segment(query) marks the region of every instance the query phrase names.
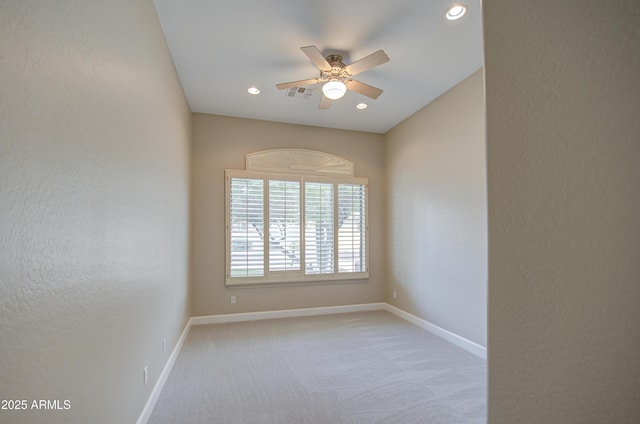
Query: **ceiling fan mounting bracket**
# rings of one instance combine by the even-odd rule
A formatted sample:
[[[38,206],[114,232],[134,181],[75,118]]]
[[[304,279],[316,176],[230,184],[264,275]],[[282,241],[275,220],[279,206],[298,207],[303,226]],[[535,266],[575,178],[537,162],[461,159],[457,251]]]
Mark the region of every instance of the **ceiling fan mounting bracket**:
[[[342,62],[342,56],[340,55],[334,54],[336,55],[328,55],[326,58],[327,61],[332,67],[336,67],[343,68],[347,66]]]

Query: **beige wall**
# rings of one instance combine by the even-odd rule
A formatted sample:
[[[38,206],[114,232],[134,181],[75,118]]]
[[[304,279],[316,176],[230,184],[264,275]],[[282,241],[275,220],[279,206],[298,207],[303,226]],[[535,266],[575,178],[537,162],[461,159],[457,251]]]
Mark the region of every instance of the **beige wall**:
[[[386,234],[387,240],[387,299],[389,303],[447,330],[486,347],[487,238],[483,76],[480,70],[388,132],[384,138],[385,193],[387,216]],[[395,300],[392,295],[393,290],[398,294]]]
[[[135,423],[188,317],[188,202],[190,115],[151,1],[114,0],[105,2],[21,0],[1,3],[0,14],[0,398],[34,400],[70,400],[70,411],[0,411],[0,423],[70,423]],[[147,387],[142,385],[142,368],[148,364],[151,378]],[[161,350],[164,336],[169,347],[166,353]]]
[[[535,423],[640,423],[640,1],[590,1],[576,0],[562,1],[493,0],[484,2],[489,224],[489,419],[490,424]]]
[[[348,131],[201,114],[193,114],[192,172],[192,239],[191,250],[193,315],[198,316],[367,303],[384,301],[384,261],[382,173],[382,137],[378,134]],[[369,177],[370,261],[370,277],[368,282],[328,284],[306,284],[276,287],[259,287],[226,289],[225,284],[224,169],[245,169],[245,154],[274,148],[302,148],[322,151],[342,157],[354,162],[356,176]],[[231,305],[229,301],[230,294],[237,296],[237,304]]]

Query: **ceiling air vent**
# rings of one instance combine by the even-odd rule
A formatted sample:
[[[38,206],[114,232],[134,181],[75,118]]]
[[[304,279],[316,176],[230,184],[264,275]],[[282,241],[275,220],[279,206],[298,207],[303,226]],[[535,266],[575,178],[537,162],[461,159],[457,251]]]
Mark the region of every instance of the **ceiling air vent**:
[[[299,87],[291,87],[285,92],[287,97],[298,98],[306,100],[311,96],[314,90],[313,88]]]

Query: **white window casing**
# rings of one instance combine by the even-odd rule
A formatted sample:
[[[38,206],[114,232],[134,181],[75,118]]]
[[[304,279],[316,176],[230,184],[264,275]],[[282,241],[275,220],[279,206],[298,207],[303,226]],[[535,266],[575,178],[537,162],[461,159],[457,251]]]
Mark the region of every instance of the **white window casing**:
[[[321,176],[316,168],[312,175],[298,174],[294,172],[278,173],[231,170],[225,171],[226,243],[226,284],[232,286],[241,285],[319,281],[359,280],[368,278],[369,257],[368,210],[368,179],[344,175]]]

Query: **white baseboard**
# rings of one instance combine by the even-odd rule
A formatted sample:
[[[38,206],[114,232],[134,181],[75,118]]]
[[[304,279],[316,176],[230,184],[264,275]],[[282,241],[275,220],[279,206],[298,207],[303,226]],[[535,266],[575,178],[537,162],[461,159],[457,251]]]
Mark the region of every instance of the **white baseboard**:
[[[258,312],[217,315],[191,317],[189,321],[189,325],[202,325],[260,320],[284,318],[335,314],[379,310],[385,309],[385,303],[371,303],[367,304],[347,305],[342,306],[322,307],[298,309]]]
[[[272,319],[332,314],[368,311],[379,310],[385,310],[457,346],[462,348],[479,357],[486,360],[487,356],[486,348],[478,344],[429,322],[404,311],[387,303],[372,303],[368,304],[363,304],[327,307],[258,312],[231,314],[203,316],[192,317],[189,321],[189,325],[201,325],[226,323]]]
[[[136,424],[147,424],[153,410],[166,381],[175,362],[181,350],[190,328],[190,319],[186,325],[163,369],[151,393],[149,398],[138,419]]]
[[[487,360],[487,351],[485,347],[478,344],[429,322],[413,315],[385,302],[384,309],[393,314],[451,343],[483,359]]]

